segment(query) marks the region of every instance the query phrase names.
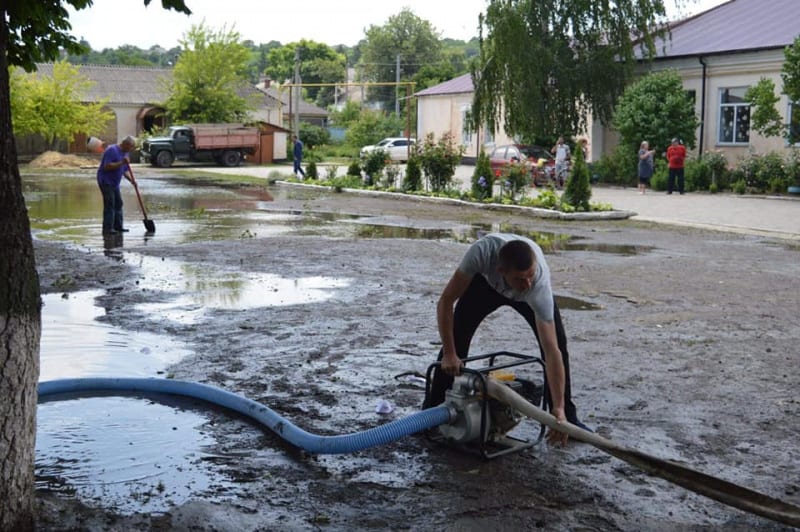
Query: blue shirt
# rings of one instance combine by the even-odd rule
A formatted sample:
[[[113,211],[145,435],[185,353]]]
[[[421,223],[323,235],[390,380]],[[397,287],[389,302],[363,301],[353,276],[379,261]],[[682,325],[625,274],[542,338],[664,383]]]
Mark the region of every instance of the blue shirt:
[[[116,169],[110,170],[104,170],[106,164],[119,162],[123,160],[125,156],[125,152],[123,152],[119,145],[113,144],[104,151],[97,173],[97,179],[98,185],[105,185],[119,187],[124,173],[127,168],[123,165]]]
[[[295,159],[302,159],[303,153],[303,142],[298,139],[297,139],[294,144],[294,149],[293,153]]]

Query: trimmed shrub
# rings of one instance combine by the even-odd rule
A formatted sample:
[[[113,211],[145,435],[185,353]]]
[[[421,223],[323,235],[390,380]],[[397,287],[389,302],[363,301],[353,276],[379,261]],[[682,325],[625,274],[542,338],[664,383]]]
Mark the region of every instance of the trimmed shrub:
[[[583,149],[578,149],[573,156],[573,161],[570,176],[563,195],[565,201],[574,207],[578,210],[587,212],[591,210],[589,201],[591,197],[591,190],[589,170],[585,160]]]
[[[416,155],[412,155],[406,166],[406,171],[402,186],[403,191],[417,191],[422,190],[422,173],[419,159]]]
[[[491,197],[493,193],[494,177],[491,166],[489,157],[482,148],[477,159],[475,169],[472,176],[471,183],[471,192],[473,197],[479,201]]]

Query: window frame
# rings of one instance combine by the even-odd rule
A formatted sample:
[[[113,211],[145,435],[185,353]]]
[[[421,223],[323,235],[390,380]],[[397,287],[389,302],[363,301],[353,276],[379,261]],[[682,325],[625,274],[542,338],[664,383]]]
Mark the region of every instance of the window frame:
[[[717,144],[727,146],[747,146],[750,142],[751,126],[750,103],[745,101],[737,102],[723,102],[725,92],[736,90],[747,91],[747,86],[736,86],[734,87],[722,87],[719,89],[717,131]],[[747,139],[743,141],[737,141],[739,115],[740,109],[746,108],[748,113],[747,120]],[[730,140],[723,139],[723,133],[725,129],[722,123],[725,109],[733,109],[733,125]]]

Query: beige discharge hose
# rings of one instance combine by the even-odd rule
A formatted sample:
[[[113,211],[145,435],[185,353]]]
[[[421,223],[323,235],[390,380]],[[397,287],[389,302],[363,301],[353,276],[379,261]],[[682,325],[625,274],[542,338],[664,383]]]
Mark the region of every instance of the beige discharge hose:
[[[533,405],[506,385],[493,379],[488,379],[487,390],[489,395],[513,407],[525,415],[552,429],[560,431],[575,439],[588,443],[599,449],[639,468],[651,475],[657,476],[697,493],[731,506],[794,527],[800,527],[800,507],[793,505],[732,483],[700,472],[675,462],[654,457],[640,451],[628,448],[596,434],[586,431],[568,422],[558,423],[555,417]]]

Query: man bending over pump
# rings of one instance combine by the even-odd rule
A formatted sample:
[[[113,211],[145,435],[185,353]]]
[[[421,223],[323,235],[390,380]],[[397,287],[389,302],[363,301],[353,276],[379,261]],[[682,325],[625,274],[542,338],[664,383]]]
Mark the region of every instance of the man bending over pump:
[[[484,236],[471,245],[439,298],[437,306],[437,323],[443,346],[439,354],[441,366],[434,371],[430,393],[423,408],[429,408],[444,402],[446,390],[452,386],[454,376],[460,375],[473,336],[481,322],[490,314],[503,305],[511,306],[525,318],[536,337],[545,366],[547,388],[544,399],[559,422],[566,420],[584,429],[590,430],[578,420],[575,406],[571,399],[567,342],[562,320],[552,292],[550,273],[541,248],[529,238],[511,234],[492,233]],[[566,434],[551,430],[548,435],[548,442],[564,444],[567,440]]]

